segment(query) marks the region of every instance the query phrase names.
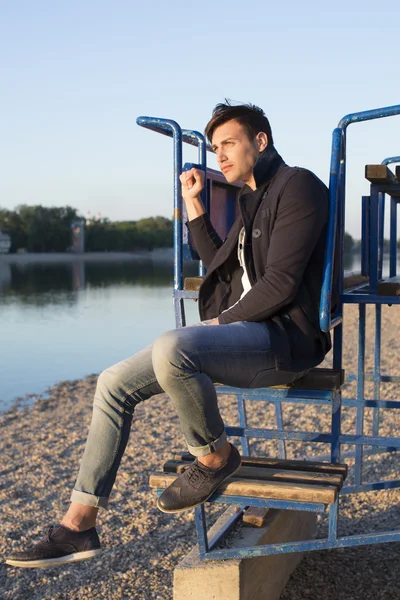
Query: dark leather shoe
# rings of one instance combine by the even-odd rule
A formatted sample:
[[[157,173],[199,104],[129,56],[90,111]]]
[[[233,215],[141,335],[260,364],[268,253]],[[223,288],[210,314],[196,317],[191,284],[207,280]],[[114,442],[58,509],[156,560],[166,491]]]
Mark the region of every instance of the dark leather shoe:
[[[171,485],[167,487],[159,497],[157,503],[158,508],[163,512],[168,513],[180,512],[194,508],[205,502],[217,489],[221,483],[231,476],[240,468],[241,462],[241,458],[237,449],[231,444],[231,453],[226,463],[221,468],[217,470],[209,468],[200,463],[197,459],[181,474],[177,477]]]
[[[55,566],[91,558],[101,553],[99,537],[94,527],[88,530],[80,532],[73,531],[61,525],[56,526],[50,526],[43,539],[23,551],[11,553],[6,559],[6,564],[13,566],[35,568]]]

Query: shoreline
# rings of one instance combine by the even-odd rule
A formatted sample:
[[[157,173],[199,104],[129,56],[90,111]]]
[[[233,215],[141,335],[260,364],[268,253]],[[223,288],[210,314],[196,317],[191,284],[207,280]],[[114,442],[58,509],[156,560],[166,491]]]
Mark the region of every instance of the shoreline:
[[[157,248],[152,250],[148,250],[129,252],[98,252],[72,253],[34,253],[12,254],[0,254],[0,264],[35,263],[90,262],[102,262],[125,261],[148,259],[160,261],[169,261],[173,260],[173,248]]]

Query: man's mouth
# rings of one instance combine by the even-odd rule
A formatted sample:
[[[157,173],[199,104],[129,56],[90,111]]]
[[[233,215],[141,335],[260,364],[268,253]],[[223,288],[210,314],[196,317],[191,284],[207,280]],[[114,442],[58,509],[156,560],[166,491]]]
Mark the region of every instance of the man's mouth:
[[[223,173],[227,172],[228,170],[232,168],[232,165],[228,165],[221,168],[221,169]]]

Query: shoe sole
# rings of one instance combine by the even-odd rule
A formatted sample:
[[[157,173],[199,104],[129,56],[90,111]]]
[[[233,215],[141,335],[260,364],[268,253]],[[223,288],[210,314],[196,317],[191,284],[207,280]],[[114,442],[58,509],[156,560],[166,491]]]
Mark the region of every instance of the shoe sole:
[[[9,565],[14,566],[25,568],[42,568],[49,567],[71,563],[92,558],[101,554],[102,550],[100,549],[74,553],[62,557],[56,558],[27,561],[15,560],[9,559],[4,562]]]
[[[171,510],[167,510],[161,507],[157,500],[157,506],[160,511],[168,514],[185,512],[186,511],[191,510],[203,504],[217,491],[219,486],[231,477],[237,472],[238,472],[240,468],[242,465],[240,464],[235,471],[234,471],[226,478],[220,483],[218,487],[214,490],[203,500],[202,501],[190,506],[178,509]]]

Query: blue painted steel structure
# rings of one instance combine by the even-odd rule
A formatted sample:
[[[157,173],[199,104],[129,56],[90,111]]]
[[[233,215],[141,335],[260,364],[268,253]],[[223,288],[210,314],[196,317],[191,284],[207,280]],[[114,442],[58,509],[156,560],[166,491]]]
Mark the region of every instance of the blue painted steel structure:
[[[342,368],[343,304],[359,304],[358,373],[347,377],[348,381],[357,381],[356,398],[342,398],[341,392],[316,390],[256,389],[248,390],[217,386],[217,392],[235,396],[238,402],[239,426],[227,427],[227,433],[240,439],[243,455],[250,455],[249,438],[278,440],[280,458],[286,458],[285,441],[292,440],[330,444],[330,457],[313,456],[316,460],[327,459],[336,464],[346,456],[354,459],[354,481],[342,488],[340,495],[400,487],[400,479],[364,482],[362,469],[364,456],[381,452],[397,452],[400,448],[400,438],[379,435],[379,409],[400,409],[400,400],[380,400],[381,382],[400,382],[400,378],[381,373],[381,304],[400,304],[400,296],[380,295],[377,285],[382,279],[383,227],[386,193],[391,197],[390,277],[396,276],[396,211],[400,196],[400,185],[371,185],[370,195],[362,197],[362,275],[368,276],[368,281],[345,290],[344,285],[342,256],[345,208],[346,152],[346,132],[349,125],[369,120],[400,115],[400,105],[346,115],[333,131],[329,188],[329,217],[322,292],[320,302],[320,326],[323,331],[334,331],[333,368]],[[222,496],[216,492],[210,501],[239,507],[213,539],[208,539],[204,505],[194,509],[200,558],[207,559],[245,558],[290,552],[307,551],[400,541],[400,530],[368,533],[360,535],[338,536],[339,498],[329,506],[319,503]],[[289,510],[302,510],[320,513],[329,511],[329,531],[326,539],[308,540],[237,549],[218,548],[219,544],[240,518],[244,507],[258,506]],[[174,157],[174,240],[175,254],[173,298],[177,328],[185,324],[183,299],[197,298],[197,293],[184,291],[182,273],[182,203],[179,176],[182,170],[182,145],[184,141],[199,148],[199,164],[206,170],[206,150],[210,150],[201,134],[194,131],[182,130],[175,121],[140,116],[136,122],[142,126],[173,137]],[[286,402],[331,406],[331,431],[286,431],[283,425],[281,407]],[[260,401],[273,403],[276,411],[276,429],[248,427],[246,413],[246,402]],[[366,304],[374,304],[376,313],[374,367],[372,375],[366,374],[365,361]],[[339,289],[340,301],[335,313],[331,311],[333,267],[336,243],[339,247]],[[356,411],[355,434],[341,434],[341,405],[355,407]],[[372,436],[364,433],[364,408],[373,408]],[[374,399],[365,399],[365,381],[374,381]],[[343,445],[355,446],[355,452],[340,453]],[[400,156],[384,159],[383,164],[400,162]]]

